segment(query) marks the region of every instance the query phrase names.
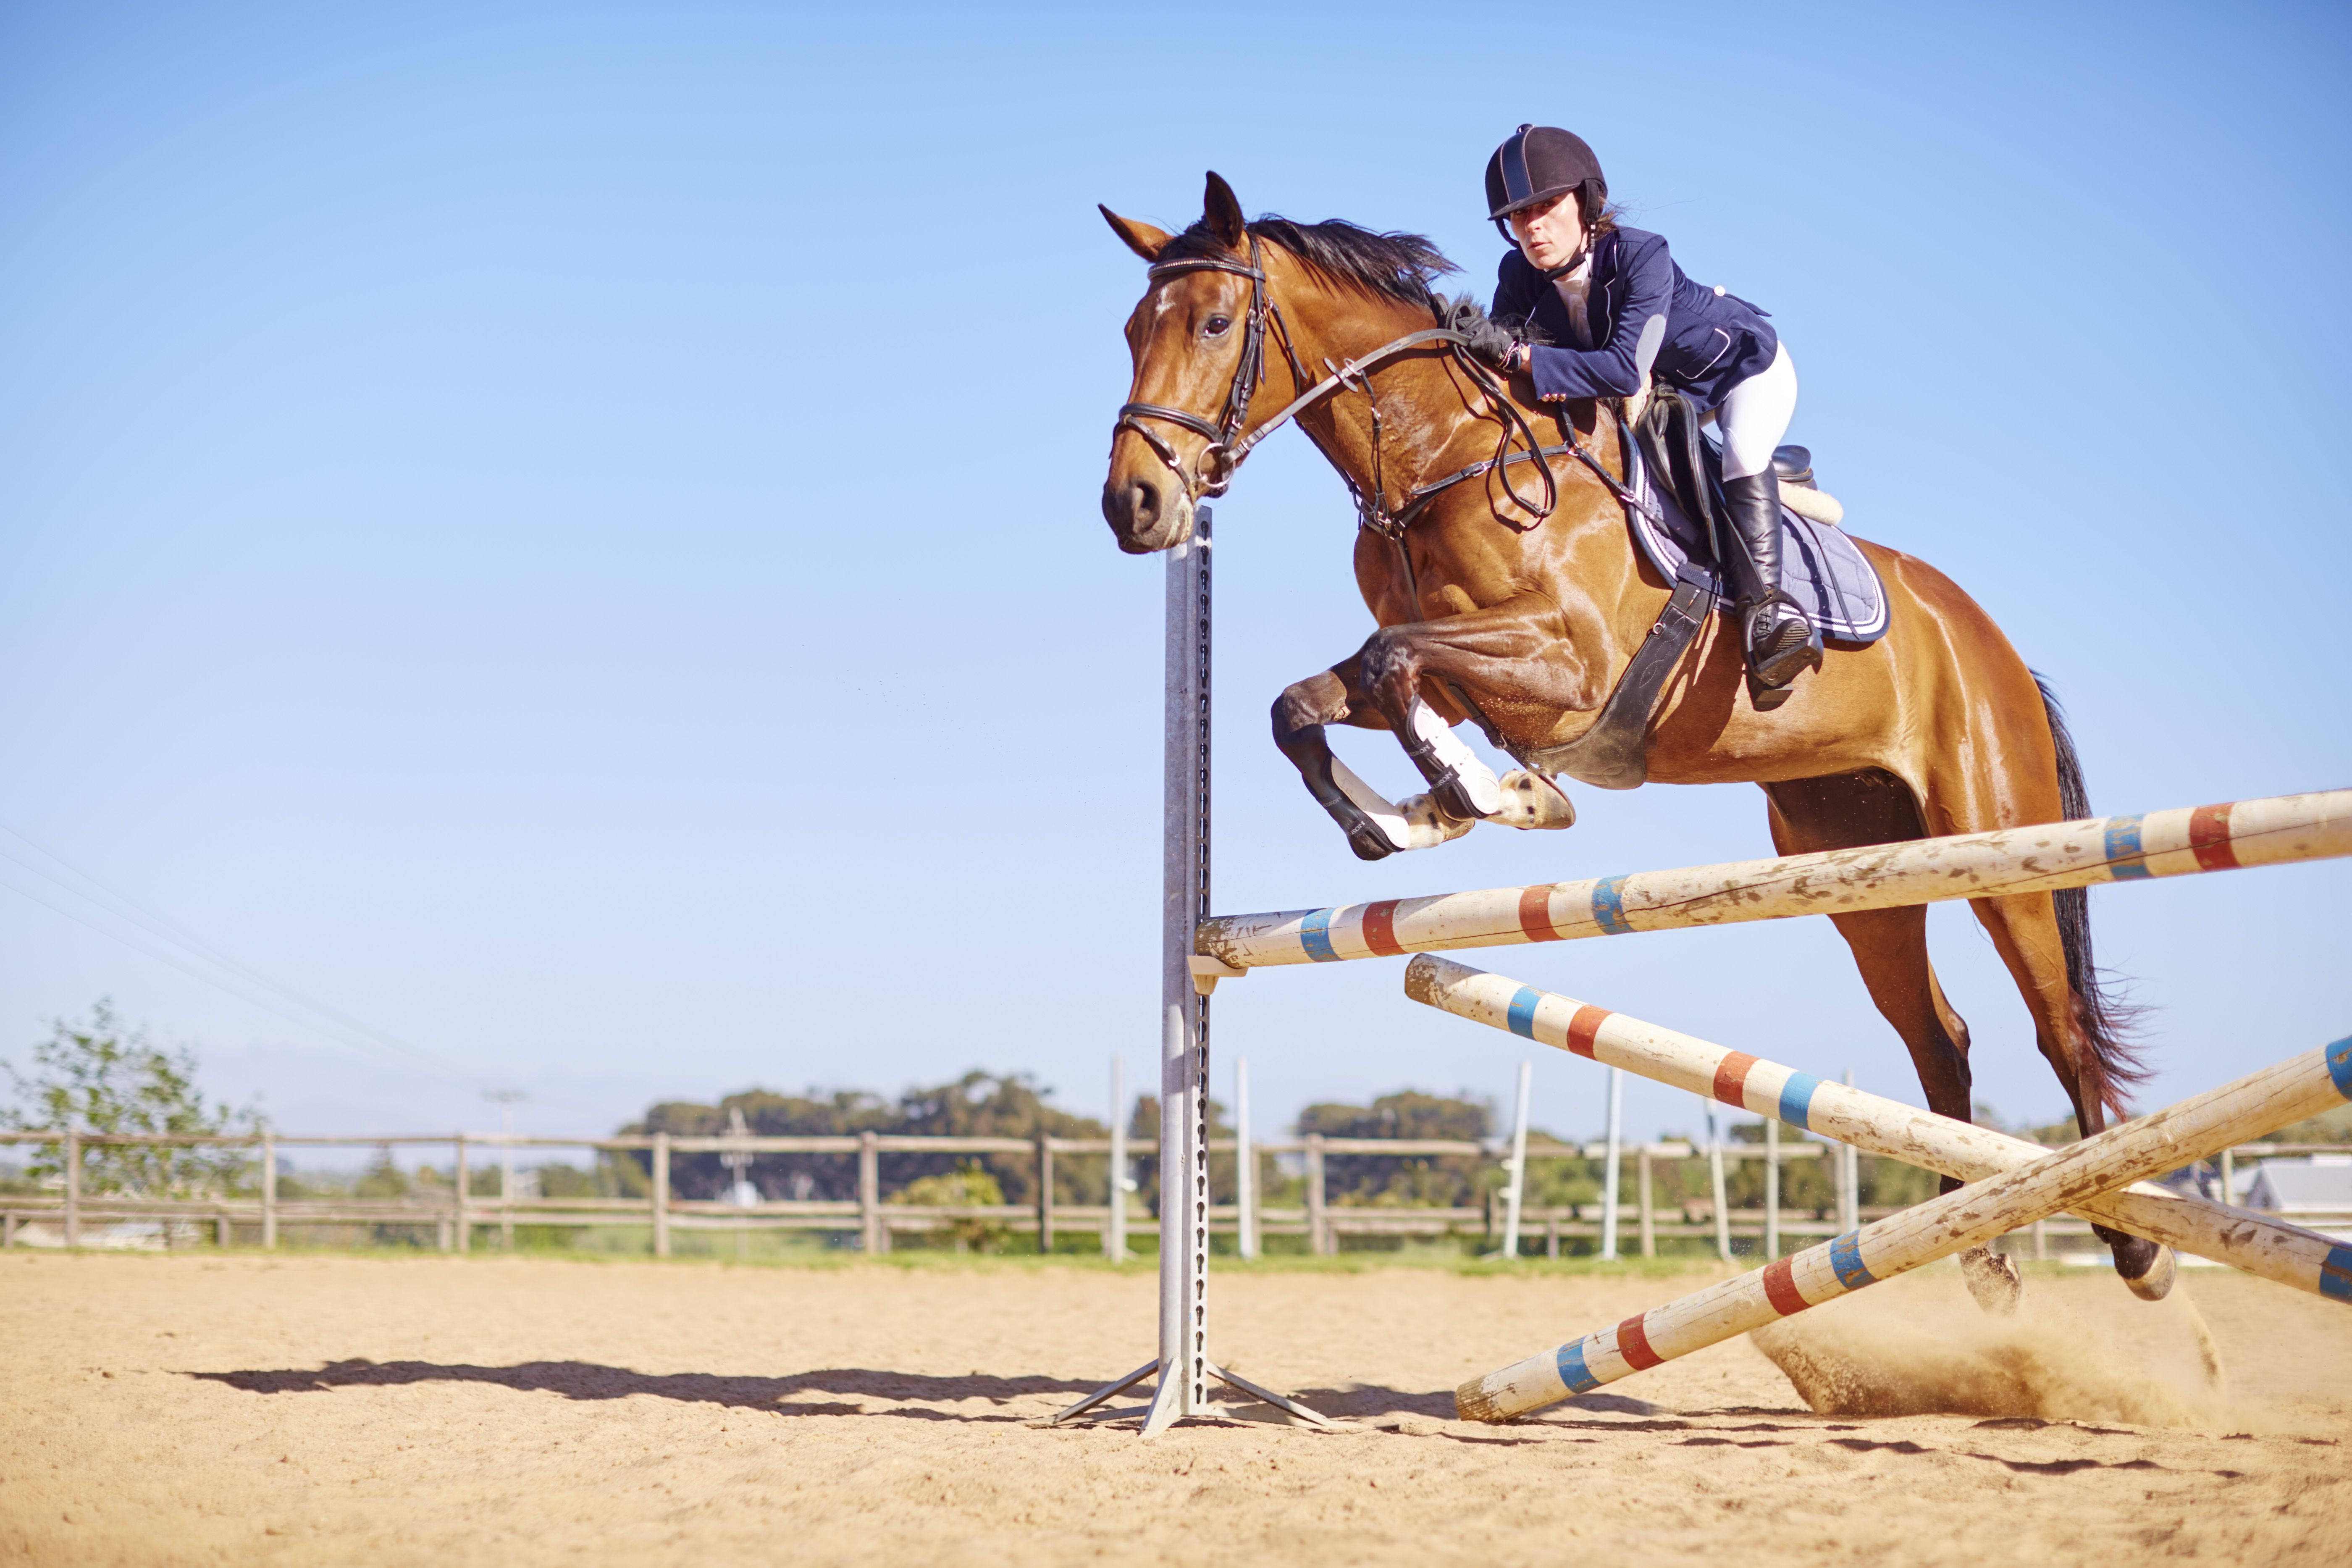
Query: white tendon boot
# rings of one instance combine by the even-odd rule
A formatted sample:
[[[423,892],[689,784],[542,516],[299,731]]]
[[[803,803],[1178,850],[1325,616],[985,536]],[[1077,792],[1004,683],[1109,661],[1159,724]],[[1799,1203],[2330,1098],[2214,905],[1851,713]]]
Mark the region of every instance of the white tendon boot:
[[[1410,711],[1410,742],[1418,742],[1434,754],[1440,765],[1451,770],[1469,806],[1482,818],[1494,816],[1505,808],[1501,784],[1491,769],[1466,745],[1427,703],[1416,698]]]
[[[1467,834],[1478,819],[1455,818],[1441,809],[1428,793],[1418,794],[1392,804],[1335,757],[1332,761],[1332,779],[1344,795],[1377,824],[1394,848],[1400,851],[1432,847]],[[1495,785],[1501,805],[1488,820],[1522,829],[1559,829],[1573,826],[1576,813],[1565,795],[1547,779],[1515,768],[1505,774]]]

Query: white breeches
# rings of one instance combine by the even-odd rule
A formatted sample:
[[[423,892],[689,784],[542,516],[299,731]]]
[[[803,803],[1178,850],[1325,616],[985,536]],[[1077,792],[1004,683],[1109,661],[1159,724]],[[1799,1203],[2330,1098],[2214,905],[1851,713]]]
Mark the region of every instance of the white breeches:
[[[1798,398],[1798,379],[1784,342],[1767,369],[1736,384],[1727,394],[1716,417],[1723,452],[1723,477],[1727,479],[1764,473],[1769,468],[1773,451],[1781,442],[1791,421]]]

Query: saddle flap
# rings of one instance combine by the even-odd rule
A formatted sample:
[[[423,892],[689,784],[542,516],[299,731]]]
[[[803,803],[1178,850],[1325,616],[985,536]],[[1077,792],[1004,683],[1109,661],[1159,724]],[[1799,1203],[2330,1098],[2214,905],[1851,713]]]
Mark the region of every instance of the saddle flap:
[[[1805,609],[1824,637],[1852,646],[1865,646],[1884,636],[1889,624],[1889,603],[1884,585],[1868,560],[1844,531],[1801,516],[1782,504],[1782,589]],[[1673,487],[1656,480],[1649,421],[1638,439],[1628,445],[1628,489],[1634,500],[1626,509],[1629,524],[1644,556],[1670,584],[1696,573],[1718,596],[1718,607],[1729,614],[1729,593],[1716,565],[1707,529],[1692,518]]]

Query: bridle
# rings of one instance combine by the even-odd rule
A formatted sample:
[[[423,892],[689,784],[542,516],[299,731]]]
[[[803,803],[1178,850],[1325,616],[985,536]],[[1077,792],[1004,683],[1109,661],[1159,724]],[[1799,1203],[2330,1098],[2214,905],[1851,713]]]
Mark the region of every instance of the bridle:
[[[1265,341],[1270,317],[1275,323],[1286,359],[1301,386],[1308,380],[1292,347],[1288,328],[1269,299],[1259,241],[1251,235],[1249,262],[1221,257],[1200,257],[1151,264],[1146,275],[1154,289],[1167,279],[1205,270],[1231,273],[1250,279],[1251,297],[1242,350],[1222,416],[1215,425],[1186,410],[1133,401],[1120,406],[1113,432],[1133,430],[1173,473],[1190,500],[1223,496],[1252,440],[1234,449],[1255,390],[1265,376]],[[1210,444],[1202,455],[1202,474],[1189,473],[1171,447],[1144,422],[1147,418],[1172,423],[1204,437]]]
[[[1339,366],[1325,360],[1328,379],[1313,377],[1300,360],[1280,308],[1271,300],[1258,236],[1251,234],[1249,259],[1208,256],[1152,263],[1146,276],[1154,288],[1167,279],[1209,269],[1249,279],[1252,290],[1243,345],[1223,412],[1215,423],[1187,410],[1132,401],[1120,406],[1113,431],[1134,431],[1169,468],[1192,501],[1223,495],[1239,466],[1255,446],[1307,408],[1343,390],[1359,390],[1367,397],[1371,421],[1372,486],[1368,493],[1310,430],[1309,437],[1339,473],[1356,500],[1360,525],[1395,542],[1438,493],[1471,479],[1499,473],[1505,492],[1532,521],[1508,524],[1524,533],[1540,526],[1558,507],[1558,489],[1548,458],[1567,454],[1580,458],[1622,501],[1628,493],[1566,426],[1569,442],[1546,447],[1491,371],[1464,351],[1468,337],[1443,325],[1419,331],[1389,342]],[[1443,344],[1495,410],[1503,431],[1495,456],[1410,490],[1398,509],[1390,510],[1383,483],[1381,411],[1368,372],[1400,354],[1433,343]],[[1265,376],[1265,345],[1270,325],[1300,392],[1293,401],[1255,430],[1243,436],[1254,394]],[[1207,439],[1200,472],[1189,472],[1175,450],[1146,420],[1173,424]],[[1520,495],[1510,482],[1509,466],[1533,460],[1543,485],[1536,500]]]

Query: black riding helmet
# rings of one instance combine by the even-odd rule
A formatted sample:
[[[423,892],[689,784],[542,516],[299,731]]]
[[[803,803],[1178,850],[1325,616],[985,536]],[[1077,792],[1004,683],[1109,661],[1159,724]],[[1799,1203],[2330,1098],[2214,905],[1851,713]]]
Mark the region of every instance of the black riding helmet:
[[[1496,150],[1486,170],[1486,190],[1492,219],[1507,242],[1513,240],[1505,219],[1513,212],[1571,191],[1578,193],[1581,216],[1588,228],[1597,220],[1606,201],[1607,183],[1596,155],[1580,137],[1559,128],[1523,124]]]

